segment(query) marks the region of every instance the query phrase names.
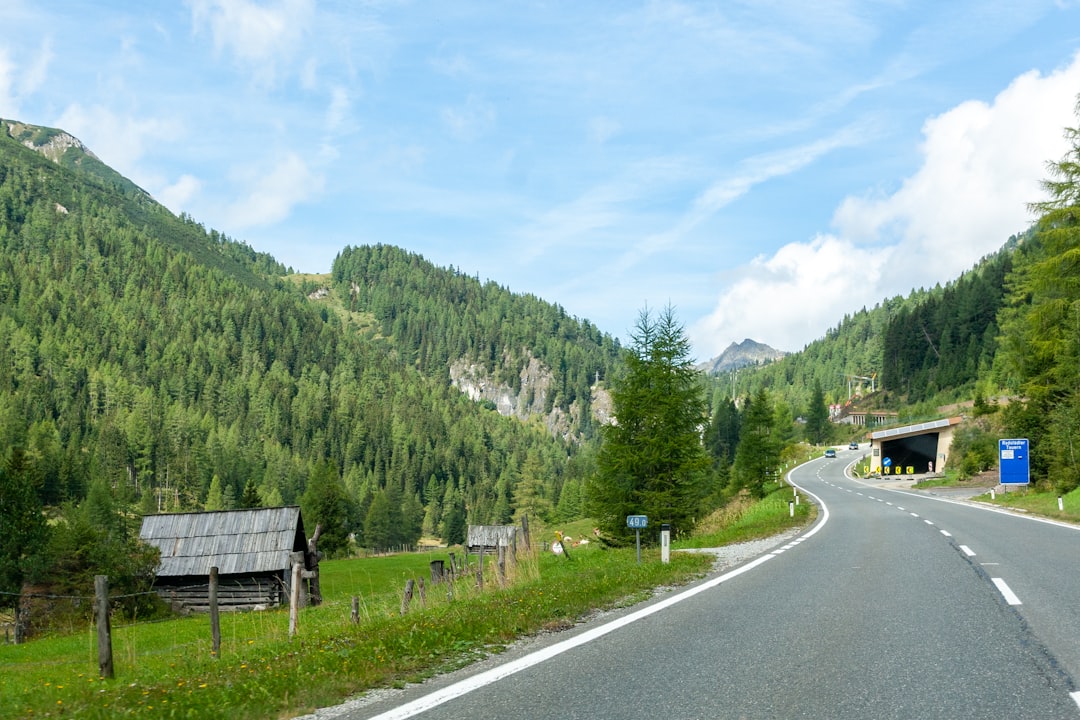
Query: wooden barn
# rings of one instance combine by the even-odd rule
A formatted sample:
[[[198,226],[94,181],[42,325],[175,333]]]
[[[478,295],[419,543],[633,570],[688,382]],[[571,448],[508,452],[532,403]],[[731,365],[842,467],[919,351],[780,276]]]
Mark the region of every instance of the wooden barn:
[[[188,611],[207,611],[209,607],[209,574],[212,567],[218,567],[218,602],[221,610],[245,610],[266,608],[288,602],[288,588],[293,562],[304,562],[308,546],[299,507],[280,507],[225,511],[144,515],[139,538],[159,548],[161,555],[154,588],[166,601]]]

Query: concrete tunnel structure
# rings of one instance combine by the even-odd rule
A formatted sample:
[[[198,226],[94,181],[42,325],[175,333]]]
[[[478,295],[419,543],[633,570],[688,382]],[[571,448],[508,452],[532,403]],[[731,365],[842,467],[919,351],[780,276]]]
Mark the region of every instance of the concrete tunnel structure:
[[[919,424],[877,431],[870,433],[871,443],[870,472],[883,475],[913,475],[939,473],[943,471],[947,462],[955,427],[962,421],[962,417],[952,417]]]

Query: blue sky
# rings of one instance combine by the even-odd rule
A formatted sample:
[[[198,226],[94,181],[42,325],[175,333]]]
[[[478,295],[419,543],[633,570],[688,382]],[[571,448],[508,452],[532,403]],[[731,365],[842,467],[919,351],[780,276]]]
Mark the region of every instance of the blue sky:
[[[0,4],[0,116],[65,129],[175,212],[183,212],[304,272],[325,272],[345,245],[390,243],[518,292],[532,293],[626,340],[642,308],[673,305],[701,361],[748,337],[785,350],[799,350],[849,314],[889,297],[952,279],[1032,222],[1025,203],[1040,199],[1046,162],[1062,158],[1080,87],[1080,2],[915,1],[609,2],[317,2],[313,0],[191,0],[184,2],[6,0]]]

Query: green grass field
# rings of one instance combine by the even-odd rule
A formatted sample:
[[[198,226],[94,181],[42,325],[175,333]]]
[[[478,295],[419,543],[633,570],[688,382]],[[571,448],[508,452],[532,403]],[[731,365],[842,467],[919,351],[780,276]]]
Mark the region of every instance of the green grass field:
[[[570,559],[547,552],[521,556],[503,587],[491,561],[486,568],[483,593],[477,590],[474,576],[463,577],[451,586],[427,584],[426,602],[415,597],[407,615],[400,615],[401,595],[407,578],[428,578],[429,561],[448,558],[447,551],[322,562],[323,606],[301,610],[298,635],[288,638],[288,609],[221,615],[221,655],[213,656],[208,616],[113,626],[115,678],[107,680],[98,677],[96,632],[89,622],[82,631],[34,640],[21,645],[0,645],[0,718],[113,718],[123,716],[154,718],[287,718],[334,704],[371,688],[400,686],[468,663],[523,636],[571,626],[591,610],[624,605],[648,597],[651,588],[681,584],[703,575],[712,563],[708,556],[674,552],[669,564],[660,563],[658,547],[646,547],[639,565],[633,548],[607,549],[594,542],[571,549]],[[757,537],[790,525],[787,501],[768,500],[740,511],[732,537]],[[585,521],[558,528],[576,539],[590,535],[591,523]],[[362,599],[359,624],[351,623],[351,597]],[[556,528],[534,536],[547,547]],[[805,523],[809,516],[804,510],[797,520]]]

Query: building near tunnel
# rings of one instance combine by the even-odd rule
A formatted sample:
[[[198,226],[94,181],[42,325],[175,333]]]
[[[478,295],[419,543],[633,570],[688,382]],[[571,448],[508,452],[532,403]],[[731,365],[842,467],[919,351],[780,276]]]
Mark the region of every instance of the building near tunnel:
[[[951,417],[919,424],[881,430],[871,433],[870,472],[884,475],[897,475],[930,474],[943,471],[947,461],[955,427],[962,421],[962,417]]]

